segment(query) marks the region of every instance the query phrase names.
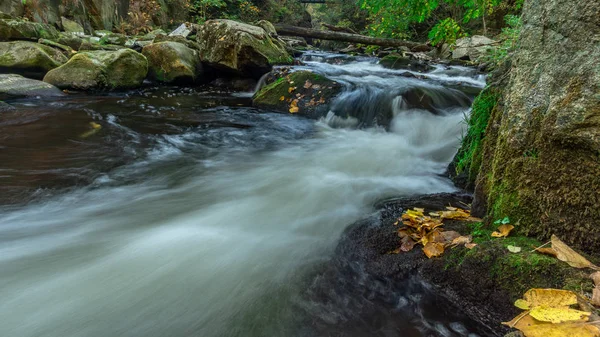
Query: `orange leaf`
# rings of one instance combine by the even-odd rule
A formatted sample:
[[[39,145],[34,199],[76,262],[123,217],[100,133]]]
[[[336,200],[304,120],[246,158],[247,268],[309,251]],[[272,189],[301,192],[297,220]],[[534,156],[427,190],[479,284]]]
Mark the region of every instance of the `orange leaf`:
[[[423,250],[427,257],[429,258],[441,256],[444,252],[444,245],[439,243],[432,242],[428,242],[424,247]]]
[[[514,226],[513,226],[509,224],[504,224],[498,227],[498,231],[494,231],[491,235],[493,237],[504,237],[508,236],[510,232],[514,229]]]

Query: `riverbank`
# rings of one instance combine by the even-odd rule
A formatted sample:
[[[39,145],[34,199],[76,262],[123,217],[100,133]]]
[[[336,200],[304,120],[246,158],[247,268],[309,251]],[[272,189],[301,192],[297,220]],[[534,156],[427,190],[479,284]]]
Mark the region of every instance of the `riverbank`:
[[[473,201],[469,194],[456,193],[452,194],[438,194],[396,199],[378,204],[376,214],[355,223],[346,229],[340,240],[327,274],[349,273],[388,284],[405,284],[415,279],[428,285],[455,308],[479,324],[477,332],[483,336],[502,336],[510,331],[502,322],[510,320],[521,311],[512,304],[529,288],[549,288],[568,289],[580,294],[591,293],[593,284],[586,271],[577,270],[554,258],[530,251],[542,244],[534,239],[518,236],[510,236],[506,238],[491,238],[492,227],[479,223],[450,220],[445,221],[445,229],[457,231],[463,235],[472,235],[477,246],[470,250],[461,246],[450,249],[442,257],[428,259],[421,249],[416,248],[407,253],[389,254],[400,246],[395,223],[405,210],[417,207],[429,212],[442,210],[449,206],[464,208]],[[361,292],[371,288],[370,283],[354,283],[348,291]],[[508,244],[521,247],[522,251],[516,254],[507,251]],[[321,281],[325,284],[332,281],[325,276]]]

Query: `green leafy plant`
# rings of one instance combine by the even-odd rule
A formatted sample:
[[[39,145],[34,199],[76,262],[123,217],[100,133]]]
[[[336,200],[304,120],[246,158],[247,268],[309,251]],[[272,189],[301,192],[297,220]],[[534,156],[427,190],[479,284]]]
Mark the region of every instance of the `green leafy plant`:
[[[456,41],[458,39],[466,36],[459,24],[455,20],[451,18],[447,18],[441,21],[431,29],[428,36],[431,42],[434,46],[446,43],[450,44],[454,44]]]

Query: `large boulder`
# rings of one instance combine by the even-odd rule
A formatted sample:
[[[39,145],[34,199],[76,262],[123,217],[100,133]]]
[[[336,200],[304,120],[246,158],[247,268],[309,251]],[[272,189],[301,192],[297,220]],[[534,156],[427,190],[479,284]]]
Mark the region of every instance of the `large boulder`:
[[[149,67],[148,77],[155,81],[170,83],[192,82],[196,81],[202,72],[202,66],[197,51],[189,48],[183,44],[175,42],[166,41],[148,45],[143,48],[142,53],[147,59]]]
[[[0,42],[0,72],[6,72],[24,74],[25,76],[42,79],[47,72],[67,62],[67,57],[59,51],[51,47],[42,44],[25,41],[16,41],[12,42]]]
[[[260,108],[281,112],[301,115],[312,118],[319,118],[325,116],[329,110],[329,104],[332,98],[338,95],[342,89],[342,85],[321,75],[308,71],[298,71],[287,74],[279,74],[279,77],[259,90],[253,97],[253,105]]]
[[[82,35],[85,33],[84,30],[83,26],[82,26],[78,23],[72,20],[68,19],[64,17],[61,17],[61,21],[63,29],[66,33],[69,33],[77,35]]]
[[[218,69],[233,73],[257,78],[270,71],[274,64],[291,64],[293,59],[280,44],[275,42],[263,28],[229,20],[209,20],[198,29],[197,40],[200,45],[200,57],[202,61]]]
[[[477,178],[475,210],[482,212],[481,207],[486,205],[490,219],[498,219],[508,216],[518,232],[547,240],[553,234],[587,252],[600,253],[600,139],[600,0],[577,1],[573,0],[530,0],[525,2],[522,19],[523,25],[518,43],[519,47],[511,58],[512,64],[508,86],[504,88],[500,101],[491,111],[490,119],[485,133],[482,168]]]
[[[60,90],[54,86],[44,82],[26,78],[20,75],[14,74],[0,74],[0,100],[11,98],[26,97],[51,97],[64,96],[65,94]]]
[[[0,41],[21,40],[32,40],[36,41],[41,38],[53,40],[57,39],[59,36],[59,32],[52,26],[47,24],[17,20],[0,20]]]
[[[24,7],[23,0],[4,0],[0,1],[0,11],[12,17],[20,17],[24,15]]]
[[[129,49],[123,49],[116,51],[98,51],[82,52],[75,55],[65,64],[48,72],[44,78],[44,81],[63,89],[90,90],[111,90],[132,88],[140,86],[147,75],[148,69],[148,63],[145,57],[141,54]]]
[[[474,35],[474,36],[462,38],[457,40],[455,46],[454,50],[452,52],[452,58],[455,59],[477,61],[479,58],[487,53],[488,49],[492,48],[496,43],[496,41],[481,35]]]

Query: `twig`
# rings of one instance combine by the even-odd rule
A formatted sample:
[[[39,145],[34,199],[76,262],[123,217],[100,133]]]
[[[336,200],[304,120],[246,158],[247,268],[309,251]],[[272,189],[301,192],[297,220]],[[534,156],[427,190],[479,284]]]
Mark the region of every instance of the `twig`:
[[[551,241],[548,241],[548,242],[530,251],[530,252],[534,252],[547,245],[551,243]]]

